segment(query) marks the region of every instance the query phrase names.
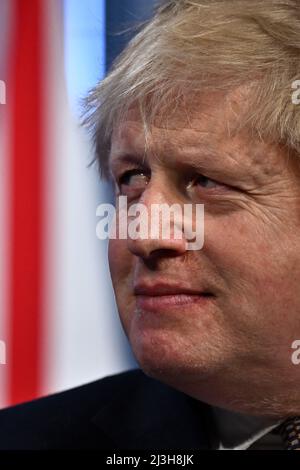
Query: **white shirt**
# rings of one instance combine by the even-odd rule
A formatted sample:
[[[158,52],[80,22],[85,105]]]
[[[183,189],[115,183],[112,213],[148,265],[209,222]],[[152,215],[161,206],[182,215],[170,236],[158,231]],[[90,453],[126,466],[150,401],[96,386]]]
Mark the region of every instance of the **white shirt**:
[[[213,412],[216,434],[217,432],[216,447],[217,450],[244,450],[249,449],[251,445],[252,448],[265,450],[270,449],[279,450],[283,449],[281,438],[279,434],[268,434],[282,422],[282,420],[251,416],[233,412],[220,408],[214,407]]]

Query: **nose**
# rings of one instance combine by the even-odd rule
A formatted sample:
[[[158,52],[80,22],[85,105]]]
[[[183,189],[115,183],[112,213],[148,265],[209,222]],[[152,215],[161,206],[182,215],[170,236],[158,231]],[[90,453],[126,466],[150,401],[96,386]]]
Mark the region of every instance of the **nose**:
[[[127,240],[128,246],[128,250],[133,254],[146,260],[158,255],[171,256],[177,256],[185,254],[187,247],[186,240],[182,229],[183,215],[183,208],[168,191],[165,183],[163,190],[159,184],[154,185],[151,181],[138,203],[143,205],[142,216],[147,217],[147,229],[142,236],[128,236]],[[128,223],[130,226],[130,216]]]

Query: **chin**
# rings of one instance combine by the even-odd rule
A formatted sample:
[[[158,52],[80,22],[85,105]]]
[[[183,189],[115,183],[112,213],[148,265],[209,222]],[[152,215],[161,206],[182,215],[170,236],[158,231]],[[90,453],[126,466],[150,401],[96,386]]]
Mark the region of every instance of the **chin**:
[[[146,375],[176,387],[180,388],[188,383],[199,383],[206,380],[213,375],[216,370],[216,365],[208,351],[199,351],[196,357],[179,336],[176,338],[170,334],[160,332],[155,334],[151,335],[145,334],[129,338],[134,355],[139,365]]]
[[[185,321],[179,315],[123,315],[123,326],[132,348],[133,353],[139,365],[146,375],[168,384],[178,389],[185,390],[199,386],[201,390],[205,383],[213,384],[217,376],[224,375],[228,364],[232,364],[233,354],[230,335],[223,331],[216,322],[212,321],[210,317],[204,321],[202,317],[191,318],[189,322]]]

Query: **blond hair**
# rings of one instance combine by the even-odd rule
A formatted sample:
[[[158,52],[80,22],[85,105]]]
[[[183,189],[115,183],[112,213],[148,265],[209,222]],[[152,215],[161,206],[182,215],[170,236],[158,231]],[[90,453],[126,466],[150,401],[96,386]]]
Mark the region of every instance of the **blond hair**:
[[[294,151],[300,152],[300,108],[292,103],[292,83],[300,77],[300,0],[174,0],[163,2],[156,10],[154,17],[144,25],[117,59],[108,75],[91,91],[86,100],[85,122],[93,132],[96,154],[102,176],[108,177],[107,164],[113,128],[125,120],[128,109],[138,104],[146,134],[156,116],[167,116],[186,97],[208,90],[228,90],[243,84],[250,84],[252,101],[248,103],[245,124],[260,136],[283,144]]]

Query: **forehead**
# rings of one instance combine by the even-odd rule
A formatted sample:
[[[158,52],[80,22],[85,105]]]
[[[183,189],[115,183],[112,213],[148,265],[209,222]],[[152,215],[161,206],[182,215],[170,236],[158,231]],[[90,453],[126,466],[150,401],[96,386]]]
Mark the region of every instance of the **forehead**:
[[[209,148],[218,143],[227,136],[234,134],[240,120],[237,119],[238,111],[237,113],[238,100],[236,93],[231,97],[220,92],[201,95],[195,100],[191,99],[181,103],[176,110],[171,108],[168,113],[156,116],[154,121],[150,128],[151,132],[147,141],[149,145],[148,150],[163,151],[166,146],[171,150],[183,146],[198,146],[202,144]],[[112,136],[111,147],[111,155],[113,156],[128,148],[132,149],[135,148],[139,153],[144,151],[145,145],[145,134],[143,124],[140,113],[137,107],[132,107],[126,115],[126,120],[114,128]]]
[[[159,156],[161,161],[171,159],[173,163],[185,161],[201,162],[203,170],[214,165],[218,170],[226,168],[233,172],[248,172],[250,176],[259,173],[272,175],[272,171],[278,172],[285,162],[283,156],[286,152],[277,145],[264,142],[245,128],[241,128],[240,124],[243,120],[246,112],[248,95],[246,90],[240,87],[230,92],[217,92],[203,94],[192,100],[188,100],[168,115],[158,116],[150,128],[150,135],[145,148],[145,135],[142,121],[138,108],[131,108],[127,115],[126,121],[115,128],[113,133],[109,164],[113,166],[114,162],[129,154],[141,158],[153,156]]]

